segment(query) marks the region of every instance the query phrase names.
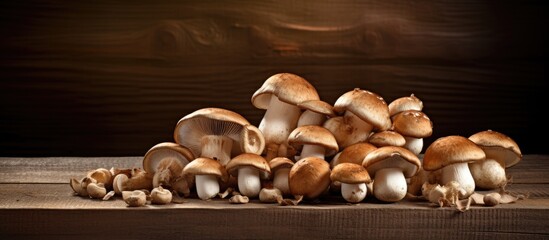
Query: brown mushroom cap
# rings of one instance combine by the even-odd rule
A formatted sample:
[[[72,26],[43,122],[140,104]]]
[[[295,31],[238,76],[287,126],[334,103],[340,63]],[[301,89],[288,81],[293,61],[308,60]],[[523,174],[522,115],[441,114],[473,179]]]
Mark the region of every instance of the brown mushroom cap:
[[[330,181],[330,168],[328,163],[322,159],[314,157],[306,157],[296,162],[289,172],[289,185],[291,194],[296,195],[302,195],[307,198],[313,199],[319,196],[329,187]]]
[[[269,163],[271,171],[274,172],[275,172],[279,169],[286,168],[291,168],[294,164],[295,163],[291,160],[285,157],[278,157],[273,159],[269,162]]]
[[[425,113],[419,111],[413,110],[408,110],[396,114],[393,118],[393,130],[405,136],[417,138],[424,138],[428,137],[432,135],[433,124]]]
[[[357,164],[349,163],[343,163],[339,164],[333,168],[330,175],[330,179],[333,181],[338,181],[344,183],[353,184],[366,183],[370,183],[371,181],[370,177],[366,169],[362,166]]]
[[[400,134],[394,131],[381,131],[383,132],[378,132],[373,134],[368,138],[368,142],[378,147],[389,146],[396,146],[401,147],[405,145],[406,141],[404,137]]]
[[[406,97],[402,97],[395,100],[388,105],[390,116],[393,116],[403,111],[411,110],[422,111],[423,107],[423,105],[422,101],[413,94],[410,95],[412,96]]]
[[[365,167],[372,177],[375,177],[376,172],[381,169],[388,168],[398,168],[402,169],[404,175],[408,178],[414,176],[418,171],[421,165],[421,163],[417,156],[405,148],[393,146],[385,146],[377,149],[373,151],[365,157],[362,166]]]
[[[505,163],[505,167],[509,167],[513,166],[519,162],[522,158],[521,150],[515,141],[506,135],[499,132],[494,131],[490,130],[486,130],[474,134],[469,137],[469,139],[483,149],[488,157],[498,158],[497,160],[501,163]]]
[[[260,171],[270,174],[271,170],[269,164],[266,159],[259,155],[250,153],[244,153],[235,157],[230,160],[226,167],[227,172],[233,176],[238,176],[238,168],[247,166],[249,167],[253,167]]]
[[[194,160],[194,156],[190,150],[178,144],[169,142],[163,142],[156,145],[149,149],[145,155],[143,161],[143,168],[147,173],[154,174],[160,162],[165,159],[177,159],[181,163],[181,167],[183,167],[189,163],[190,161]]]
[[[361,165],[365,157],[371,152],[377,149],[378,148],[369,143],[362,142],[360,143],[356,143],[345,148],[339,155],[332,165],[333,167],[341,163],[352,163],[356,164]]]
[[[225,169],[218,161],[208,158],[203,157],[199,157],[194,160],[185,166],[183,170],[183,175],[187,177],[194,178],[195,175],[214,175],[220,179],[224,182],[228,180],[228,175]]]
[[[269,107],[271,96],[274,94],[281,101],[294,105],[311,100],[319,100],[319,96],[315,88],[305,79],[297,75],[289,73],[278,73],[268,78],[258,90],[253,95],[251,100],[253,105],[257,108],[262,109],[266,109]]]
[[[307,126],[302,126],[295,129],[291,132],[288,138],[288,143],[296,149],[300,149],[304,145],[316,145],[324,147],[326,151],[326,156],[330,156],[336,154],[339,148],[336,140],[332,133],[324,127],[311,125],[305,125]]]
[[[455,163],[468,163],[485,159],[485,152],[473,142],[468,139],[461,136],[445,136],[447,137],[442,137],[436,140],[426,149],[423,160],[423,168],[428,171],[434,171]]]
[[[381,131],[388,130],[391,126],[391,122],[388,107],[382,97],[372,92],[355,88],[355,89],[344,94],[338,98],[334,106],[334,112],[341,114],[346,111],[350,111],[358,117]]]
[[[316,113],[325,115],[331,117],[332,117],[336,116],[334,111],[333,110],[333,106],[328,103],[321,100],[311,100],[303,102],[302,102],[296,105],[302,109],[309,110]]]

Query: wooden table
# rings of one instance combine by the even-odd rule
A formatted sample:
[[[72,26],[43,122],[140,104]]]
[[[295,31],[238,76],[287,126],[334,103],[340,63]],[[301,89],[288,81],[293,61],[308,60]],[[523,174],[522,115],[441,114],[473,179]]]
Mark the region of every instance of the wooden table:
[[[370,199],[360,204],[347,204],[335,197],[315,203],[304,203],[297,206],[282,206],[255,202],[243,205],[232,205],[226,200],[203,201],[189,198],[187,203],[162,206],[149,205],[141,208],[128,208],[121,199],[105,201],[74,197],[68,183],[71,177],[81,178],[87,170],[102,167],[141,167],[141,157],[72,158],[0,158],[0,239],[133,239],[138,238],[159,239],[187,238],[274,239],[417,239],[549,239],[549,155],[526,155],[522,162],[507,171],[515,180],[508,190],[523,194],[529,194],[529,198],[515,203],[493,207],[475,206],[467,212],[461,213],[452,208],[436,208],[426,202],[403,201],[391,204],[383,204]]]

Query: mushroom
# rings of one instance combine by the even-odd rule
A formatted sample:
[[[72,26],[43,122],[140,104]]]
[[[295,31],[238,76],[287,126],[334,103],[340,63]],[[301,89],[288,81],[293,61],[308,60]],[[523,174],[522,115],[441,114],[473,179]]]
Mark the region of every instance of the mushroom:
[[[372,92],[356,88],[344,94],[338,98],[334,106],[334,112],[345,115],[342,117],[331,118],[322,125],[333,133],[340,148],[344,148],[358,142],[365,142],[373,128],[381,131],[388,130],[391,126],[391,121],[389,117],[389,111],[387,105],[382,97]]]
[[[168,190],[163,188],[162,186],[157,186],[159,187],[155,187],[151,192],[151,203],[153,204],[157,204],[162,205],[170,203],[172,200],[172,195],[171,191]]]
[[[266,110],[265,114],[259,126],[259,127],[265,138],[267,152],[266,157],[268,161],[278,156],[287,157],[287,148],[286,141],[291,131],[296,128],[298,120],[301,114],[301,111],[297,104],[312,100],[320,100],[316,90],[308,81],[301,77],[290,73],[278,73],[268,78],[258,90],[253,95],[251,99],[253,105],[257,108]]]
[[[390,116],[393,116],[399,113],[404,111],[411,110],[422,111],[423,107],[423,105],[422,101],[413,94],[410,95],[412,96],[406,97],[402,97],[395,100],[391,102],[388,106]]]
[[[469,197],[473,192],[475,188],[475,182],[469,170],[468,163],[484,160],[486,156],[484,152],[474,143],[468,139],[461,136],[446,136],[436,140],[426,149],[423,160],[423,169],[429,171],[442,170],[439,183],[443,185],[451,181],[456,181],[464,190],[463,194],[460,194],[459,198],[461,199]]]
[[[238,187],[239,191],[242,195],[254,198],[258,196],[261,189],[260,172],[262,172],[268,176],[271,171],[268,163],[262,156],[255,154],[248,153],[244,153],[235,157],[227,164],[226,168],[228,173],[233,176],[237,177],[238,183]]]
[[[279,189],[275,188],[262,188],[259,194],[259,198],[260,202],[269,203],[277,203],[278,201],[278,199],[282,199],[282,193]]]
[[[90,198],[94,198],[98,199],[102,198],[107,194],[107,190],[104,185],[103,183],[89,183],[87,187],[87,193],[88,193]]]
[[[406,196],[407,190],[407,184],[406,179],[415,175],[421,165],[420,161],[417,156],[405,148],[392,146],[387,146],[376,149],[366,156],[362,164],[374,179],[373,190],[374,196],[379,200],[387,202],[396,202],[401,200]]]
[[[404,147],[412,152],[416,155],[419,155],[423,148],[423,139],[432,135],[433,124],[425,113],[419,111],[413,110],[409,110],[398,113],[393,117],[393,130],[403,135],[406,141]]]
[[[184,167],[183,171],[183,175],[186,177],[195,178],[196,191],[200,199],[205,200],[210,199],[214,197],[218,194],[220,190],[220,186],[218,180],[219,179],[225,183],[228,179],[228,175],[225,169],[218,161],[209,158],[201,157],[191,162]]]
[[[402,147],[405,145],[406,141],[404,137],[400,134],[394,131],[392,131],[386,130],[388,131],[383,131],[371,134],[368,138],[368,142],[377,147],[391,146],[395,146]]]
[[[360,165],[351,163],[341,163],[334,167],[331,172],[330,177],[331,180],[341,182],[341,193],[343,197],[347,202],[356,203],[360,202],[366,197],[367,193],[367,188],[366,184],[372,182],[369,175],[365,168]]]
[[[364,142],[360,142],[349,146],[342,151],[336,155],[334,157],[330,163],[332,169],[337,165],[341,163],[352,163],[356,164],[361,165],[365,157],[371,152],[377,149],[374,145]]]
[[[82,186],[81,181],[77,180],[78,179],[71,178],[70,181],[70,185],[74,192],[78,195],[82,197],[89,197],[89,195],[86,190],[82,188]]]
[[[104,168],[99,168],[88,172],[84,178],[80,181],[73,179],[70,180],[71,187],[77,194],[84,197],[88,196],[91,198],[102,198],[107,194],[107,189],[111,189],[113,181],[112,173],[108,170]]]
[[[241,195],[234,195],[229,199],[229,203],[236,204],[245,204],[249,202],[249,197]]]
[[[188,180],[182,177],[183,169],[188,163],[194,159],[194,157],[191,151],[185,147],[175,143],[167,142],[160,143],[152,147],[145,155],[143,161],[143,167],[146,172],[153,175],[153,187],[157,187],[161,186],[173,189],[186,195],[188,195],[190,186],[192,183],[192,179]]]
[[[507,180],[505,169],[518,163],[522,158],[521,150],[515,141],[509,137],[501,133],[489,130],[476,133],[469,137],[469,139],[482,149],[486,155],[486,159],[481,161],[474,162],[469,164],[469,167],[474,180],[477,187],[484,189],[496,189],[506,184]]]
[[[280,190],[284,196],[290,194],[289,183],[288,184],[289,173],[291,168],[294,164],[294,162],[287,158],[283,157],[278,157],[273,159],[269,162],[270,168],[274,176],[273,179],[273,187]]]
[[[300,149],[302,148],[300,156],[302,158],[311,156],[323,159],[327,156],[332,156],[338,152],[338,146],[336,140],[332,133],[323,127],[319,126],[311,125],[307,125],[296,128],[292,131],[288,138],[288,144],[292,146],[295,149]]]
[[[133,168],[129,176],[125,174],[118,174],[114,179],[113,184],[113,188],[116,194],[120,194],[124,191],[130,191],[144,189],[149,190],[153,188],[152,183],[152,176],[145,171],[139,168]]]
[[[309,100],[311,101],[306,101],[298,104],[298,107],[305,110],[300,116],[298,120],[297,127],[308,125],[312,125],[321,126],[326,121],[328,117],[334,117],[335,115],[333,108],[330,104],[325,102],[321,100]]]
[[[296,162],[292,167],[289,174],[289,185],[291,194],[295,196],[301,195],[309,199],[314,199],[318,197],[327,190],[330,184],[330,168],[328,163],[323,159],[315,157],[306,157]]]
[[[146,204],[147,198],[146,193],[140,190],[135,190],[133,191],[124,191],[122,192],[123,200],[131,207],[138,207],[143,206]]]
[[[190,149],[194,156],[207,157],[219,161],[224,167],[232,157],[244,152],[249,153],[261,154],[265,146],[265,141],[262,134],[259,129],[252,125],[243,117],[239,114],[229,110],[218,108],[203,108],[185,116],[178,122],[174,132],[174,138],[177,143]]]

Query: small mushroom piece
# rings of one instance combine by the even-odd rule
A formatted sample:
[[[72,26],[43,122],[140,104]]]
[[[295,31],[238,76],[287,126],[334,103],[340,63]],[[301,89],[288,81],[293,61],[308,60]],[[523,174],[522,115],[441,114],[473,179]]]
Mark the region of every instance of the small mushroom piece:
[[[173,189],[176,183],[185,186],[189,187],[190,183],[184,183],[181,181],[187,181],[185,178],[182,178],[183,168],[191,161],[195,158],[191,151],[185,147],[175,143],[167,142],[163,142],[152,147],[145,155],[143,161],[143,167],[146,172],[153,175],[153,187],[157,187],[161,186]],[[188,189],[177,189],[183,192],[188,192]],[[192,183],[192,179],[188,180]]]
[[[125,174],[118,174],[114,179],[113,184],[113,188],[116,194],[120,194],[124,191],[142,190],[143,189],[149,190],[153,188],[152,181],[152,176],[142,169],[138,168],[134,168],[131,172],[129,177]]]
[[[153,204],[157,204],[162,205],[170,203],[172,200],[172,194],[169,190],[165,189],[161,186],[158,186],[151,191],[151,203]]]
[[[78,195],[82,197],[88,197],[89,195],[85,189],[83,188],[82,187],[81,182],[76,179],[72,178],[70,180],[70,185],[74,192]]]
[[[485,195],[483,199],[485,205],[490,206],[494,206],[499,204],[501,200],[501,196],[500,194],[496,192],[492,192]]]
[[[461,136],[446,136],[436,140],[426,149],[423,161],[423,168],[427,171],[435,171],[441,169],[440,184],[446,184],[451,181],[456,181],[464,191],[459,197],[461,199],[467,198],[474,192],[475,186],[475,182],[469,170],[468,163],[484,160],[486,156],[484,152],[474,143],[468,139]]]
[[[104,183],[91,183],[87,185],[87,193],[88,193],[90,198],[101,199],[107,194],[107,191],[103,184]]]
[[[259,198],[260,202],[267,203],[276,203],[278,202],[277,199],[282,198],[282,193],[279,189],[275,188],[262,188],[259,194]]]
[[[393,130],[401,134],[405,138],[406,142],[403,147],[411,151],[416,155],[420,154],[423,148],[423,139],[432,135],[433,124],[430,120],[428,116],[424,113],[420,111],[412,110],[408,110],[399,113],[393,116],[392,120],[393,124]]]
[[[407,190],[407,185],[406,178],[410,178],[416,174],[420,167],[421,163],[417,156],[405,148],[392,146],[387,146],[376,149],[365,157],[362,165],[374,179],[373,189],[374,195],[378,200],[389,202],[396,202],[401,200],[406,196]]]
[[[330,184],[330,168],[328,163],[322,159],[314,157],[306,157],[296,162],[292,167],[289,174],[289,185],[291,194],[295,196],[302,195],[306,198],[310,199],[314,199],[318,197],[327,190]]]
[[[377,147],[391,146],[395,146],[402,147],[405,145],[406,141],[404,137],[400,134],[394,131],[392,131],[386,130],[388,131],[383,131],[372,134],[370,136],[368,139],[368,142]]]
[[[226,168],[228,173],[233,176],[237,177],[238,183],[238,188],[240,193],[251,198],[254,198],[258,196],[261,189],[260,173],[266,174],[264,175],[269,176],[271,172],[269,164],[262,156],[255,154],[248,153],[244,153],[235,157],[227,164]]]
[[[249,202],[249,198],[247,196],[239,195],[234,195],[229,199],[229,203],[236,204],[245,204]]]
[[[280,190],[283,195],[289,195],[290,193],[289,185],[288,181],[290,169],[294,164],[294,162],[287,158],[283,157],[279,157],[272,159],[269,163],[272,172],[274,176],[273,179],[273,187]]]
[[[323,127],[319,126],[311,125],[305,125],[307,126],[302,126],[295,129],[291,132],[288,138],[288,144],[297,149],[302,149],[300,157],[302,158],[309,157],[315,157],[323,159],[327,156],[332,156],[336,154],[339,149],[335,138],[332,133]]]
[[[132,207],[136,207],[145,206],[147,199],[145,192],[139,190],[136,190],[132,191],[123,191],[122,194],[123,199],[127,204],[128,206]]]
[[[205,200],[210,199],[214,197],[219,193],[220,187],[218,179],[224,182],[228,181],[228,175],[224,167],[218,161],[208,158],[200,157],[187,164],[183,170],[183,175],[187,177],[195,178],[196,191],[200,199]]]
[[[411,110],[422,111],[423,107],[423,105],[422,101],[413,94],[410,95],[412,96],[406,97],[402,97],[395,100],[391,102],[388,106],[390,116],[393,116],[399,113],[404,111]]]
[[[113,177],[112,173],[107,169],[103,168],[98,168],[87,173],[87,177],[95,180],[92,182],[98,183],[102,183],[106,189],[112,189]]]
[[[506,184],[507,180],[505,169],[515,165],[523,158],[519,147],[515,141],[509,137],[501,133],[490,130],[477,132],[468,138],[482,149],[486,155],[486,159],[481,161],[477,161],[469,164],[470,171],[475,181],[476,187],[489,190],[498,188]]]
[[[297,123],[297,127],[303,126],[310,125],[322,126],[325,121],[330,117],[335,117],[335,114],[333,110],[333,106],[321,100],[310,100],[298,104],[298,107],[305,110],[301,115]]]
[[[371,182],[370,176],[369,175],[365,168],[360,165],[351,163],[341,163],[334,167],[331,172],[330,177],[331,181],[337,181],[341,182],[341,193],[343,197],[347,202],[356,203],[360,202],[366,197],[367,193],[367,184]]]

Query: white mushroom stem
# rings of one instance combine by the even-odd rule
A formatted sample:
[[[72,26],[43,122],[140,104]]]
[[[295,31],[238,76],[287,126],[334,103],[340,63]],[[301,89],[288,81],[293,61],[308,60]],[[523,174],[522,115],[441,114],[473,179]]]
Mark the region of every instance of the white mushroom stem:
[[[420,154],[423,148],[423,138],[417,138],[404,136],[404,137],[406,141],[404,146],[403,147],[409,150],[416,155],[416,156]]]
[[[405,197],[407,190],[407,185],[406,180],[403,173],[401,169],[397,168],[386,168],[378,170],[375,174],[375,177],[373,187],[374,196],[379,200],[387,202],[396,202],[401,200]]]
[[[451,181],[456,181],[459,185],[465,192],[460,194],[459,198],[462,199],[469,197],[474,191],[475,187],[475,182],[471,174],[467,163],[455,163],[442,168],[441,184],[446,184]]]
[[[201,153],[201,157],[205,157],[213,159],[218,161],[224,166],[230,161],[231,157],[231,153],[233,141],[232,139],[226,136],[207,135],[201,138],[201,147],[202,145]]]
[[[470,171],[473,178],[477,187],[484,189],[495,189],[504,185],[507,181],[505,170],[503,166],[496,160],[487,158],[486,160],[478,161],[469,164]]]
[[[279,145],[285,143],[291,131],[295,129],[297,125],[297,122],[301,114],[301,110],[297,106],[280,101],[275,95],[272,95],[269,106],[259,126],[259,128],[263,134],[265,139],[266,144],[274,143]]]
[[[251,198],[254,198],[258,196],[261,189],[261,185],[259,175],[259,170],[253,167],[246,166],[238,168],[238,185],[239,191],[242,195],[247,196]]]
[[[320,126],[325,122],[326,118],[324,114],[317,113],[313,111],[309,110],[307,110],[303,112],[299,118],[297,125],[297,127],[309,125],[313,125]]]
[[[200,199],[205,200],[206,200],[210,199],[216,196],[219,192],[220,187],[218,182],[216,176],[212,175],[196,175],[196,190],[198,195]]]
[[[373,128],[373,126],[366,122],[362,120],[357,116],[350,111],[346,111],[344,117],[346,123],[352,128],[349,135],[339,147],[343,148],[359,142],[365,142]]]
[[[273,182],[273,186],[278,189],[285,195],[289,195],[290,193],[288,180],[290,169],[291,168],[283,168],[276,171],[274,177]]]
[[[365,183],[354,184],[342,183],[341,184],[341,193],[343,197],[347,202],[356,203],[360,202],[366,197],[367,193],[367,188]]]
[[[301,153],[300,158],[311,157],[316,157],[321,159],[325,159],[325,149],[324,147],[319,145],[305,144],[302,149]]]

